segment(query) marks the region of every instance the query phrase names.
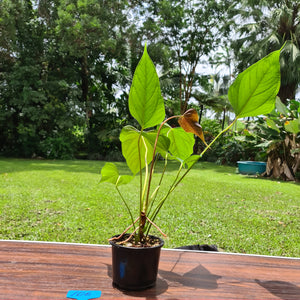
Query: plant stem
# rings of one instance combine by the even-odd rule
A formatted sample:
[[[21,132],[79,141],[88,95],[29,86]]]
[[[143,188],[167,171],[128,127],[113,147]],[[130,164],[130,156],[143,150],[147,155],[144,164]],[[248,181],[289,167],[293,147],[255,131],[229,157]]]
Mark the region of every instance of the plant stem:
[[[145,201],[145,195],[147,182],[149,173],[147,159],[148,149],[144,138],[142,136],[141,138],[144,144],[145,150],[145,157],[144,155],[145,163],[145,175],[144,182],[142,190],[141,200],[142,210],[140,210],[140,214],[139,231],[139,240],[142,240],[145,226],[147,218],[146,214],[147,208],[147,198]]]
[[[154,202],[156,199],[157,195],[162,183],[163,179],[167,166],[167,162],[168,162],[167,158],[167,154],[165,160],[164,168],[161,175],[160,180],[158,184],[158,186],[156,190],[152,193],[151,198],[151,202],[150,207],[148,211],[148,213],[150,213],[152,209]],[[156,159],[157,161],[157,157],[156,155]],[[153,200],[152,198],[153,196]]]
[[[140,180],[140,210],[138,211],[142,212],[142,205],[143,207],[142,200],[142,185],[143,187],[142,181],[143,177],[142,179],[142,169],[141,165],[142,167],[141,158],[141,150],[140,143],[142,131],[141,131],[138,141],[138,152],[139,156],[140,172],[139,176]],[[135,235],[135,241],[138,242],[139,240],[138,236],[140,235]],[[141,225],[141,219],[140,217],[139,228]]]
[[[132,224],[135,230],[135,222],[133,218],[133,216],[129,207],[126,201],[122,195],[116,183],[116,188],[120,196],[128,211],[131,218]]]
[[[156,207],[152,214],[150,219],[154,222],[155,219],[164,203],[168,197],[175,188],[177,185],[177,181],[183,166],[183,164],[181,164],[179,170],[178,169],[177,175],[170,187],[168,191],[165,196],[164,196]],[[151,226],[151,224],[150,224],[148,229],[147,230],[147,234],[149,233]]]
[[[142,136],[142,140],[144,144],[145,150],[145,175],[143,187],[142,192],[142,211],[146,212],[147,206],[144,200],[148,178],[149,173],[147,161],[148,149],[144,138]]]
[[[211,145],[213,145],[216,140],[224,133],[230,129],[236,122],[238,119],[238,117],[236,117],[230,125],[229,125],[217,135],[211,143],[204,149],[200,155],[201,158],[205,152],[209,149]],[[193,166],[197,161],[196,161],[191,165]]]
[[[181,116],[179,115],[177,116],[173,116],[168,118],[160,124],[160,126],[157,133],[153,150],[153,156],[151,164],[149,179],[148,184],[146,199],[146,209],[145,214],[147,211],[147,210],[149,203],[150,188],[151,186],[152,177],[154,166],[155,157],[157,145],[158,140],[160,132],[164,124],[168,122],[170,120],[174,118],[178,118]]]

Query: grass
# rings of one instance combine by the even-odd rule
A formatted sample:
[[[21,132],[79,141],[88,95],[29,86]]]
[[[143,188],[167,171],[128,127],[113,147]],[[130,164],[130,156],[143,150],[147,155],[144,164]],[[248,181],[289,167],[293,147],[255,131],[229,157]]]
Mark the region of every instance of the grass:
[[[220,166],[209,163],[198,163],[196,167],[185,179],[167,201],[155,223],[169,236],[165,240],[165,247],[170,248],[192,244],[216,244],[220,250],[229,252],[300,257],[300,184],[239,175],[234,167]],[[130,222],[120,198],[111,184],[99,184],[100,170],[104,163],[99,161],[60,161],[8,159],[0,159],[0,239],[8,239],[107,244],[107,239],[113,235],[122,232]],[[130,184],[121,187],[131,206],[135,205],[139,180],[137,176]],[[171,163],[171,168],[166,175],[166,183],[170,182],[175,175],[175,165]],[[116,163],[124,172],[128,172],[125,163]]]

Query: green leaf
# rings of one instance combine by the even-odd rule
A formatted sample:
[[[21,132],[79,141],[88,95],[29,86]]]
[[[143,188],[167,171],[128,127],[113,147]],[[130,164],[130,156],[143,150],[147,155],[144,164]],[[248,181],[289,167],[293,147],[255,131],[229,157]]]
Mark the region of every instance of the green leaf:
[[[129,183],[132,180],[133,176],[125,175],[120,176],[116,165],[112,163],[106,163],[102,169],[101,170],[101,176],[100,183],[103,182],[108,182],[118,186],[120,185]]]
[[[183,128],[179,127],[175,128],[169,128],[169,129],[166,127],[162,130],[165,135],[167,135],[170,140],[170,146],[169,151],[174,157],[176,159],[182,162],[192,155],[193,151],[193,147],[195,142],[194,135],[191,133],[185,132]]]
[[[157,75],[155,67],[152,61],[147,52],[147,49],[145,45],[144,53],[135,71],[130,91],[129,98],[129,109],[131,114],[138,122],[143,129],[155,126],[159,124],[164,120],[165,116],[165,111],[164,102],[161,93],[158,75]]]
[[[298,117],[298,115],[300,112],[300,102],[299,102],[295,100],[291,100],[289,101],[290,107],[289,106],[290,110],[291,112],[292,110],[293,114],[295,114],[295,117]]]
[[[155,141],[157,135],[157,131],[149,131],[147,132],[138,130],[132,126],[125,126],[122,130],[120,135],[120,139],[122,144],[122,153],[126,160],[128,166],[135,175],[137,173],[144,168],[146,163],[148,164],[152,161]],[[158,139],[156,149],[156,153],[159,152],[164,157],[168,151],[170,145],[170,141],[168,137],[160,135]],[[139,154],[139,150],[138,144],[140,140],[140,148],[141,153]],[[147,149],[147,155],[145,154]]]
[[[189,157],[183,162],[187,165],[188,169],[189,168],[197,162],[201,157],[200,155],[193,155]]]
[[[264,142],[263,142],[254,146],[254,147],[261,148],[267,148],[275,141],[266,141]]]
[[[156,154],[157,152],[160,153],[164,158],[170,147],[170,139],[166,136],[160,134],[158,138],[156,149]],[[153,147],[154,148],[156,136],[157,136],[157,131],[149,131],[147,132],[143,132],[142,135],[150,142]]]
[[[278,132],[280,132],[280,131],[275,122],[271,119],[267,119],[266,122],[269,128],[270,128]]]
[[[251,66],[239,75],[229,89],[228,95],[230,102],[233,107],[234,111],[238,118],[254,116],[270,113],[275,105],[275,100],[280,87],[280,64],[279,62],[280,50],[278,50],[273,52],[261,60]]]
[[[291,133],[292,133],[296,134],[300,132],[300,118],[296,119],[295,119],[291,121],[286,121],[284,124],[284,126],[285,130]]]
[[[277,97],[276,100],[276,108],[279,113],[284,115],[285,117],[288,113],[288,109],[281,101],[279,97]]]
[[[142,133],[132,126],[125,126],[122,130],[120,135],[120,139],[122,144],[122,153],[126,160],[128,166],[134,175],[136,174],[145,167],[146,163],[148,164],[151,162],[153,155],[153,147],[149,141],[141,134]],[[140,153],[138,152],[140,147]]]

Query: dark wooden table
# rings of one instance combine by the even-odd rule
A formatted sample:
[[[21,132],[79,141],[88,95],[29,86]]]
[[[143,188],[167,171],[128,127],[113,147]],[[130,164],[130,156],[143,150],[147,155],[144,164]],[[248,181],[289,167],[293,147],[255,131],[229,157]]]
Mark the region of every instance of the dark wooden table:
[[[185,251],[162,249],[158,278],[156,287],[145,291],[124,293],[112,287],[111,270],[111,250],[109,246],[15,241],[0,241],[0,299],[66,299],[68,290],[102,290],[101,299],[137,298],[142,299],[270,299],[300,299],[300,258],[284,258],[234,254]]]

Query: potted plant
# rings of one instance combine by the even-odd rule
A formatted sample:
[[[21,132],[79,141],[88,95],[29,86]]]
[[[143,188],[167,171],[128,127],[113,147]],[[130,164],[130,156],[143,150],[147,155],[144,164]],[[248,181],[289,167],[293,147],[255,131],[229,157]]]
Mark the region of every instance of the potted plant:
[[[160,210],[170,195],[202,156],[222,134],[232,127],[239,118],[269,113],[273,108],[280,85],[280,67],[279,62],[280,50],[273,52],[240,74],[230,88],[228,95],[231,104],[236,114],[236,118],[229,126],[219,133],[209,145],[206,144],[201,126],[198,122],[198,115],[195,109],[188,109],[183,115],[173,116],[165,119],[164,101],[161,95],[159,80],[155,67],[148,54],[145,46],[143,55],[135,71],[129,95],[129,109],[131,114],[140,125],[138,129],[132,126],[125,126],[120,133],[120,138],[122,146],[122,153],[134,176],[120,175],[116,165],[112,163],[106,163],[101,172],[101,182],[108,182],[113,184],[125,205],[131,219],[129,227],[109,240],[112,246],[113,276],[113,282],[117,287],[127,290],[135,290],[149,288],[155,284],[158,268],[160,250],[163,245],[163,240],[150,234],[151,228],[155,227],[162,233],[155,221]],[[120,185],[128,183],[137,173],[140,181],[139,191],[137,191],[137,207],[133,208],[129,206],[119,187]],[[169,160],[175,160],[179,162],[178,172],[172,184],[168,187],[166,192],[162,194],[163,179]],[[199,155],[193,155],[194,135],[199,136],[206,146],[203,152]],[[164,167],[159,180],[154,184],[153,175],[158,159],[164,159]],[[167,124],[172,119],[177,119],[180,126],[173,128]],[[133,211],[138,208],[138,216],[134,218]]]

